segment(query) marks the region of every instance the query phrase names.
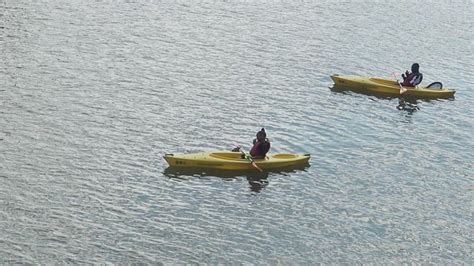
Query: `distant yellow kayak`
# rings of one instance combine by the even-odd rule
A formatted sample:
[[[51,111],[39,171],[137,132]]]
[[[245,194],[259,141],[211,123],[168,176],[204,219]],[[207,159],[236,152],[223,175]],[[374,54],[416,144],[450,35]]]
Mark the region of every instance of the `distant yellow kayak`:
[[[400,85],[396,82],[398,81],[378,78],[351,76],[342,76],[335,74],[330,76],[334,82],[335,88],[341,88],[368,93],[392,95],[393,96],[400,96]],[[435,89],[424,87],[420,87],[412,88],[406,87],[408,90],[402,96],[409,96],[419,98],[454,98],[455,90],[443,88],[444,89]]]
[[[166,154],[164,158],[170,166],[184,168],[203,168],[210,169],[233,170],[245,170],[254,169],[249,159],[241,159],[241,152],[222,152],[206,152],[191,154]],[[254,162],[263,170],[283,168],[294,166],[307,164],[310,158],[310,154],[300,154],[278,153],[276,154],[267,154],[266,158],[262,159],[254,159]]]

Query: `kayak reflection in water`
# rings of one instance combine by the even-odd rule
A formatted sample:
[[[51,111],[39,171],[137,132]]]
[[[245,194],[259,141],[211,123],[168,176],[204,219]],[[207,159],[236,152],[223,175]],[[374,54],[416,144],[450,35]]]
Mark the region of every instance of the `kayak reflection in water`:
[[[253,140],[253,146],[251,150],[250,151],[250,155],[251,155],[253,159],[261,159],[265,158],[265,157],[268,152],[270,148],[270,142],[268,138],[266,138],[266,133],[263,127],[261,130],[257,132],[256,137],[257,138]],[[240,147],[238,146],[231,151],[235,152],[239,152],[240,151]]]
[[[259,192],[263,189],[269,184],[268,179],[268,172],[264,173],[258,173],[258,175],[249,175],[247,176],[247,180],[249,184],[249,187],[252,192]]]
[[[407,69],[405,73],[406,74],[402,74],[403,81],[401,84],[401,86],[408,87],[415,87],[415,86],[420,84],[423,78],[422,72],[421,74],[419,71],[419,67],[420,67],[418,63],[414,63],[411,67],[411,74]]]
[[[417,101],[409,101],[403,98],[400,98],[399,100],[399,104],[397,107],[398,111],[399,110],[407,111],[410,115],[411,114],[420,109],[417,104]]]

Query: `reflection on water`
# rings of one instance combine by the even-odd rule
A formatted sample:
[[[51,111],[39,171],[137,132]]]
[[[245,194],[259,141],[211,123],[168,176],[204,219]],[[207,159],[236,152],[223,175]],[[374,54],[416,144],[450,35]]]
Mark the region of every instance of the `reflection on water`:
[[[374,96],[379,99],[389,99],[399,98],[392,95],[386,95],[388,94],[370,92],[363,90],[357,90],[345,87],[338,86],[335,84],[333,84],[333,86],[328,88],[333,92],[343,94],[350,94],[351,92],[355,92],[361,94],[370,96]]]
[[[251,175],[247,176],[247,181],[248,181],[250,186],[250,190],[254,192],[260,192],[263,188],[267,186],[269,182],[268,181],[268,173],[269,172],[265,173],[266,172],[262,173],[258,176]]]
[[[173,179],[179,179],[186,180],[193,177],[201,178],[204,177],[217,177],[225,179],[232,179],[241,177],[245,177],[249,183],[249,187],[252,192],[259,192],[269,184],[268,178],[270,173],[278,174],[287,173],[296,173],[302,171],[306,172],[310,166],[309,163],[302,165],[293,167],[283,168],[271,171],[265,171],[261,172],[254,170],[223,170],[213,169],[191,168],[183,168],[169,167],[164,170],[163,173],[166,176]]]
[[[409,114],[413,114],[415,111],[420,110],[420,109],[418,105],[418,101],[415,99],[400,98],[399,101],[399,103],[396,108],[399,110],[405,111]]]
[[[370,93],[363,91],[355,91],[358,93],[370,96],[373,96],[379,99],[383,99],[388,100],[399,99],[398,104],[396,107],[398,110],[405,111],[409,114],[413,114],[416,111],[420,110],[419,103],[420,99],[405,96],[401,97],[396,97],[392,95],[388,95],[375,93]],[[354,91],[353,90],[338,86],[333,85],[335,86],[331,87],[330,86],[330,90],[336,93],[347,94]],[[431,101],[428,99],[424,100],[422,101]]]

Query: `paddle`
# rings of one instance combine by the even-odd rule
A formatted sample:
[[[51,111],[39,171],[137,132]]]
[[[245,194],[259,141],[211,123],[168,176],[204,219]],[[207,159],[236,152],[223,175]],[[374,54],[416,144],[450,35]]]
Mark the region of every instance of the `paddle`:
[[[397,83],[400,87],[400,94],[406,93],[405,92],[409,89],[404,88],[399,81],[395,73],[396,72],[392,72],[392,76],[394,76],[395,80],[396,78]]]
[[[244,152],[240,145],[239,145],[235,143],[233,144],[237,147],[244,157],[244,158],[249,160],[250,161],[252,166],[256,169],[261,172],[263,172],[263,171],[255,162],[252,157],[249,153]]]

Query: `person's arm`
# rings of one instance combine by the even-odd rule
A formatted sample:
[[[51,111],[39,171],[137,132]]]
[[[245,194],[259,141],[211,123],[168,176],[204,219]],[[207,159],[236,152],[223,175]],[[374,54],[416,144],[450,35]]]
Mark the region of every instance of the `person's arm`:
[[[254,139],[254,144],[250,151],[249,150],[249,154],[253,157],[254,157],[258,156],[259,150],[259,146],[261,145],[258,145],[257,141],[256,143],[256,139]]]
[[[265,156],[268,152],[270,149],[270,143],[267,138],[266,140],[262,142],[259,148],[260,148],[260,154],[261,156]]]

